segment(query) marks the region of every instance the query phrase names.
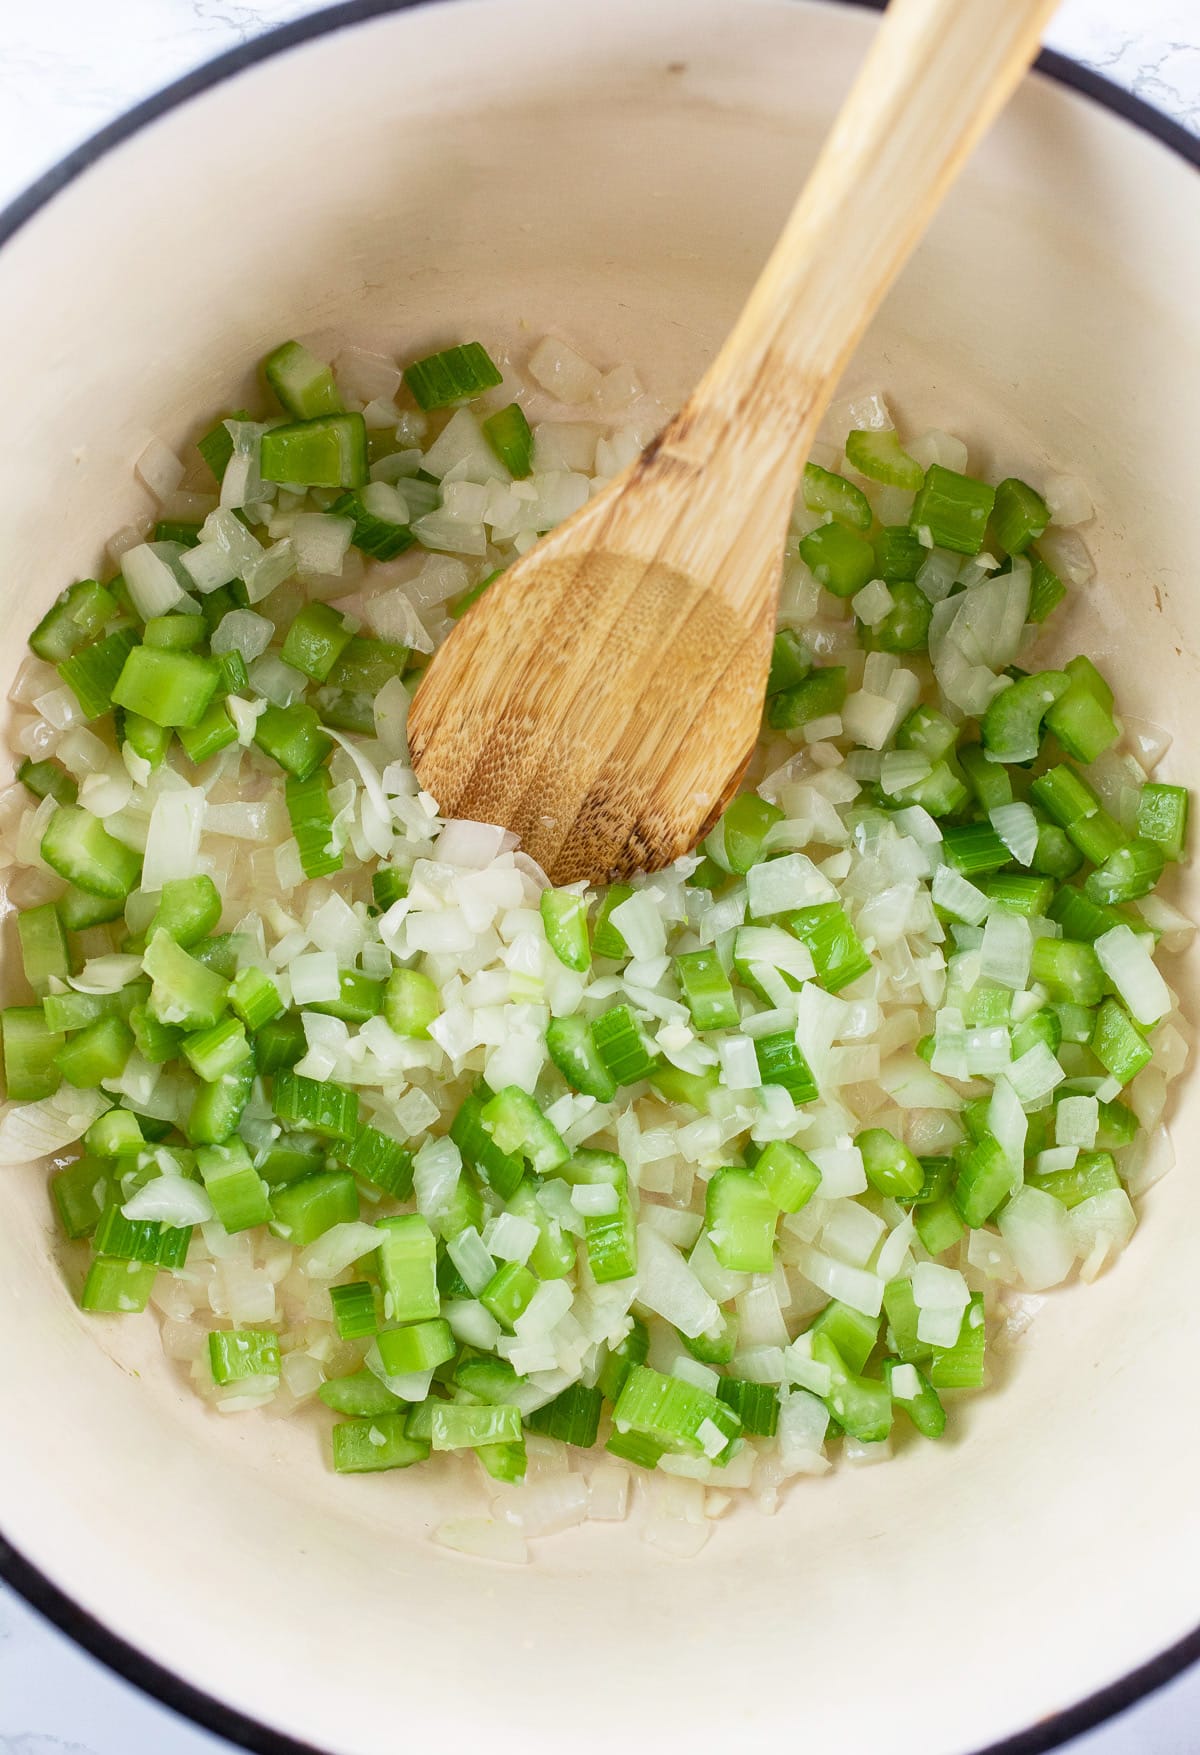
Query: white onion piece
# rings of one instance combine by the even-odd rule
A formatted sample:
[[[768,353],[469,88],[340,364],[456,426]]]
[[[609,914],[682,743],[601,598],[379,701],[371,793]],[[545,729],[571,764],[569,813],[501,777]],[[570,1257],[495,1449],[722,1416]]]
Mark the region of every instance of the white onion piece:
[[[301,1252],[298,1263],[301,1272],[310,1278],[327,1281],[335,1278],[354,1262],[377,1248],[380,1242],[380,1233],[377,1227],[358,1221],[346,1221],[332,1227]]]
[[[214,1215],[211,1199],[201,1184],[179,1175],[162,1175],[153,1178],[122,1205],[123,1216],[132,1221],[159,1221],[170,1227],[179,1228],[203,1223],[212,1219]]]
[[[63,1086],[51,1096],[31,1103],[9,1105],[0,1115],[0,1166],[25,1164],[62,1149],[78,1140],[95,1119],[112,1107],[110,1099],[100,1091]]]
[[[1076,1253],[1067,1211],[1055,1197],[1033,1187],[1022,1187],[1002,1210],[997,1222],[1000,1232],[1011,1252],[1014,1263],[1023,1283],[1030,1291],[1041,1291],[1061,1283],[1071,1271]]]

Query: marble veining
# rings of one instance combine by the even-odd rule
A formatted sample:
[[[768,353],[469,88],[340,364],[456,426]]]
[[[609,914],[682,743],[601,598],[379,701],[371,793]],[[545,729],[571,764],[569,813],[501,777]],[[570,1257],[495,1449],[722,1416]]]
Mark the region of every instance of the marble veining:
[[[0,207],[87,136],[140,99],[213,56],[268,29],[319,9],[312,0],[71,0],[0,0]],[[153,1703],[114,1677],[0,1586],[0,1755],[222,1755],[227,1745]],[[1196,0],[1065,0],[1046,40],[1200,133],[1200,5]],[[1200,1675],[1197,1669],[1122,1719],[1071,1745],[1069,1755],[1195,1755],[1200,1714]]]

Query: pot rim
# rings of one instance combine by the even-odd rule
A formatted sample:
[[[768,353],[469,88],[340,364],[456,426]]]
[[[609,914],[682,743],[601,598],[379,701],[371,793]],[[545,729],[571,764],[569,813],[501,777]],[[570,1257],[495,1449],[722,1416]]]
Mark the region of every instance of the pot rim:
[[[451,0],[345,0],[267,31],[216,56],[136,104],[83,141],[0,210],[0,248],[58,194],[100,158],[172,110],[248,68],[289,49],[384,15]],[[322,1750],[263,1724],[196,1687],[116,1635],[21,1555],[0,1531],[0,1580],[68,1637],[115,1674],[170,1710],[255,1755],[326,1755]],[[971,1755],[1043,1755],[1128,1710],[1200,1661],[1200,1623],[1189,1634],[1151,1660],[1040,1723],[976,1751]],[[1042,49],[1033,69],[1119,116],[1200,170],[1200,138],[1141,98],[1055,50]],[[887,0],[821,0],[881,11]]]

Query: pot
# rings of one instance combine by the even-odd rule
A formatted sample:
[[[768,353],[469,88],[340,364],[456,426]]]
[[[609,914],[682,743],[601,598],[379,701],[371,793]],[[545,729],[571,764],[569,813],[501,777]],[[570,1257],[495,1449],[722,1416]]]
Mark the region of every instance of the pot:
[[[1200,1520],[1195,1513],[1195,1290],[1200,1281],[1200,1192],[1188,1146],[1200,1137],[1200,1088],[1186,1080],[1172,1120],[1182,1167],[1148,1194],[1134,1245],[1096,1286],[1053,1294],[993,1390],[958,1410],[952,1442],[907,1448],[889,1465],[797,1483],[774,1520],[740,1509],[689,1564],[667,1561],[629,1526],[591,1525],[542,1543],[530,1568],[486,1567],[428,1542],[454,1497],[435,1474],[334,1477],[312,1421],[213,1415],[163,1358],[152,1319],[88,1319],[73,1306],[59,1269],[42,1169],[6,1170],[0,1245],[0,1374],[11,1425],[0,1455],[0,1546],[10,1579],[117,1667],[251,1748],[370,1755],[401,1742],[607,1753],[617,1737],[671,1755],[800,1744],[916,1755],[1046,1748],[1161,1679],[1200,1649]],[[10,214],[0,261],[0,330],[9,340],[0,428],[4,687],[21,661],[23,634],[64,584],[97,568],[106,536],[150,508],[130,469],[151,434],[177,446],[251,390],[254,361],[283,336],[384,348],[406,358],[473,336],[522,351],[552,330],[606,365],[631,358],[667,407],[678,403],[724,336],[797,191],[874,26],[866,10],[797,0],[460,0],[455,4],[354,4],[281,31],[187,79],[69,161]],[[1175,733],[1164,774],[1182,782],[1200,770],[1200,620],[1193,432],[1200,371],[1200,200],[1184,153],[1080,92],[1035,74],[978,153],[858,351],[846,388],[884,387],[905,429],[938,425],[963,435],[986,473],[1040,465],[1082,475],[1094,493],[1096,581],[1075,591],[1051,652],[1084,650],[1106,663],[1124,706]],[[1177,899],[1195,912],[1197,880],[1185,872]]]

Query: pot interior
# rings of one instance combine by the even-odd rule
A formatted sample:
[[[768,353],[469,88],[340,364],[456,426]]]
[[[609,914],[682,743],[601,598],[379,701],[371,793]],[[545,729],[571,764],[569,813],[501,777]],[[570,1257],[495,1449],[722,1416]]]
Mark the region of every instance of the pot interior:
[[[1149,1193],[1131,1250],[1097,1285],[1053,1294],[995,1390],[957,1411],[952,1441],[905,1447],[890,1466],[797,1483],[775,1520],[739,1510],[687,1567],[668,1562],[627,1527],[595,1525],[543,1542],[529,1569],[486,1568],[431,1545],[427,1531],[455,1508],[452,1488],[409,1475],[334,1478],[324,1460],[319,1419],[220,1418],[203,1407],[160,1353],[154,1321],[83,1318],[62,1283],[41,1170],[6,1171],[0,1249],[0,1364],[10,1409],[38,1410],[39,1442],[13,1440],[0,1451],[0,1524],[16,1549],[115,1632],[167,1668],[267,1725],[327,1749],[369,1755],[401,1730],[466,1747],[481,1732],[530,1747],[609,1748],[616,1723],[645,1745],[695,1754],[793,1732],[911,1755],[976,1749],[1074,1702],[1172,1644],[1199,1619],[1200,1526],[1193,1515],[1193,1291],[1200,1277],[1200,1188],[1187,1165],[1200,1128],[1200,1094],[1186,1080],[1173,1117],[1181,1168]],[[868,13],[806,0],[461,0],[377,17],[289,49],[212,85],[107,152],[15,234],[0,254],[0,331],[10,338],[0,491],[4,687],[21,661],[23,633],[63,584],[96,568],[111,531],[150,509],[130,467],[152,433],[178,446],[249,388],[254,362],[283,336],[415,354],[474,336],[522,357],[550,330],[606,366],[631,359],[665,405],[675,406],[713,353],[771,244],[874,26]],[[859,351],[846,386],[884,388],[903,428],[959,432],[981,470],[1046,467],[1083,476],[1094,494],[1096,582],[1073,593],[1051,651],[1087,651],[1108,666],[1123,706],[1175,734],[1162,774],[1183,784],[1200,765],[1193,393],[1200,376],[1200,210],[1187,166],[1126,122],[1035,76],[977,155]],[[1195,910],[1195,879],[1185,872],[1176,899]]]

